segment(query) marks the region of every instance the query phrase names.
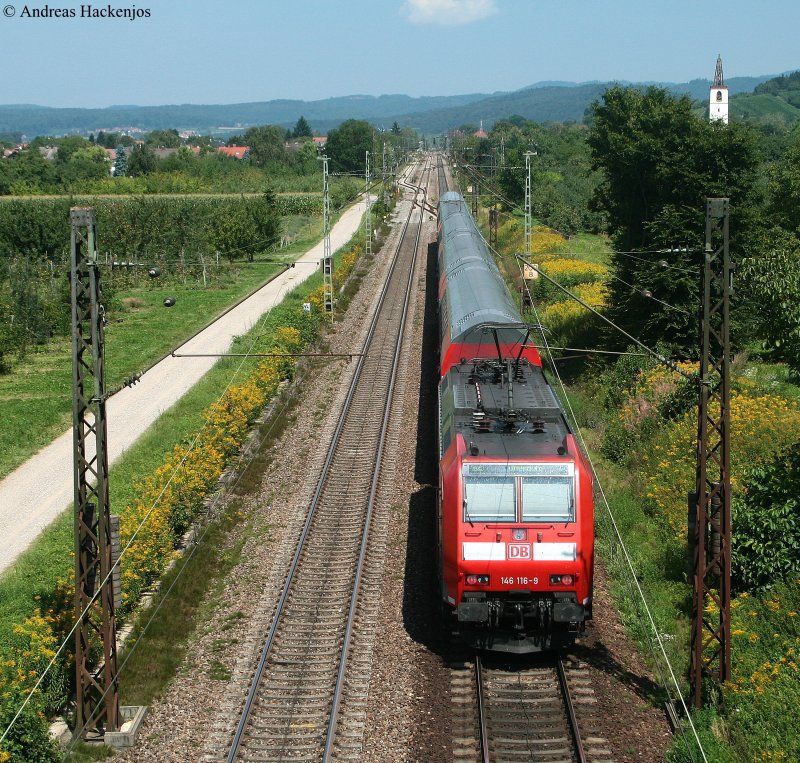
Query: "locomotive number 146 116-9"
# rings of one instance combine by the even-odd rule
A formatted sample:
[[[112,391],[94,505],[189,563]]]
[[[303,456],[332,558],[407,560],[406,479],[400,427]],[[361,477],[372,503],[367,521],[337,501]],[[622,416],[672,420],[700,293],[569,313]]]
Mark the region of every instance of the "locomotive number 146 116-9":
[[[504,575],[501,579],[501,584],[506,585],[538,585],[539,581],[538,577],[505,577]]]

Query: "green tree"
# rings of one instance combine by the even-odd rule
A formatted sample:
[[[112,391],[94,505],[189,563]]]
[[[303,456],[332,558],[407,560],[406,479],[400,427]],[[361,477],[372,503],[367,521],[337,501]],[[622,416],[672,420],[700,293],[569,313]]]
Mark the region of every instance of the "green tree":
[[[32,146],[13,159],[3,160],[0,164],[5,172],[0,172],[0,191],[4,194],[39,193],[56,192],[58,188],[58,172],[54,163],[44,159],[39,151],[38,147]]]
[[[127,172],[127,150],[125,147],[121,146],[116,149],[116,156],[112,174],[116,177],[124,176]]]
[[[131,177],[135,177],[148,174],[154,171],[158,165],[158,159],[152,150],[145,145],[137,144],[129,152],[127,158],[127,175]]]
[[[768,206],[768,213],[773,223],[778,226],[800,236],[800,131],[798,131],[794,142],[782,158],[772,169],[769,185],[770,195]]]
[[[663,341],[682,354],[696,353],[696,318],[699,272],[704,236],[704,197],[724,196],[731,199],[731,230],[736,234],[731,246],[739,251],[752,233],[757,215],[756,185],[758,162],[753,132],[744,125],[711,123],[693,113],[693,103],[688,96],[675,97],[662,88],[639,89],[614,86],[604,93],[602,102],[593,103],[588,141],[594,168],[603,173],[595,195],[595,202],[606,214],[617,252],[612,257],[613,280],[609,283],[611,317],[630,333],[650,343]]]
[[[227,205],[218,209],[208,225],[208,237],[213,247],[231,261],[245,258],[252,261],[255,252],[266,250],[280,240],[281,221],[274,194],[269,191],[256,198],[243,198],[242,203],[234,206]]]
[[[103,131],[99,131],[96,140],[97,145],[107,148],[116,148],[120,138],[119,133],[107,133]]]
[[[313,141],[307,141],[294,153],[294,161],[296,169],[302,174],[315,174],[319,172],[319,166],[317,146]]]
[[[69,162],[73,154],[80,149],[88,148],[93,145],[87,140],[79,136],[70,136],[59,139],[54,142],[58,149],[56,161],[56,165],[64,165]]]
[[[779,228],[775,228],[763,234],[748,257],[744,258],[737,273],[746,290],[759,307],[755,314],[767,352],[776,359],[785,361],[796,375],[800,373],[800,240],[794,235]]]
[[[145,138],[145,143],[148,147],[159,148],[177,148],[182,145],[182,141],[176,129],[165,129],[163,130],[156,130],[147,134]]]
[[[301,138],[309,138],[313,136],[312,131],[304,116],[300,116],[292,132],[292,137],[296,139]]]
[[[93,146],[89,148],[80,148],[72,153],[68,162],[61,167],[61,175],[63,183],[72,183],[83,180],[104,178],[109,175],[110,169],[107,155],[104,149],[98,146]]]
[[[734,588],[747,590],[797,578],[800,573],[800,479],[800,445],[794,445],[787,450],[776,454],[765,464],[752,467],[748,472],[733,506],[732,574]]]
[[[245,145],[249,147],[250,163],[260,168],[275,164],[284,165],[287,161],[287,155],[284,143],[284,131],[277,125],[267,125],[249,128],[242,137],[236,137],[234,144],[229,141],[229,145]]]
[[[329,131],[325,151],[331,159],[333,171],[363,173],[365,168],[365,153],[373,149],[373,128],[367,121],[350,119],[344,122],[337,128]]]

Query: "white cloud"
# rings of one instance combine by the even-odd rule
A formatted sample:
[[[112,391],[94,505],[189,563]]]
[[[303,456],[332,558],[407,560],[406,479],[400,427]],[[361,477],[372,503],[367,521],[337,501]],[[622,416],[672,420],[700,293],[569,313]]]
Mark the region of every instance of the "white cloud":
[[[470,23],[484,18],[497,12],[496,0],[406,0],[404,10],[411,23],[422,24],[457,25]]]

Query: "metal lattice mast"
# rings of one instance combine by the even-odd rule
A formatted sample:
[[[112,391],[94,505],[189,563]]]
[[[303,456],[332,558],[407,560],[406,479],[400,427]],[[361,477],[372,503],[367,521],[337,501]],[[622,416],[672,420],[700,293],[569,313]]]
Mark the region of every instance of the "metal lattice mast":
[[[524,252],[529,257],[532,253],[532,237],[531,233],[532,223],[531,192],[531,158],[536,153],[529,151],[524,154],[526,171],[525,184],[524,219]]]
[[[498,247],[498,235],[500,211],[494,204],[489,210],[489,243],[490,247],[496,250]]]
[[[388,166],[387,161],[388,159],[386,141],[383,142],[382,159],[382,186],[384,210],[388,208],[389,198],[387,185],[388,171]]]
[[[690,496],[690,548],[693,559],[693,608],[691,648],[691,675],[693,702],[699,709],[703,702],[702,681],[706,675],[721,683],[731,678],[731,495],[730,472],[730,357],[729,318],[732,275],[729,252],[729,199],[709,197],[706,201],[706,233],[701,336],[700,387],[696,484],[695,493]]]
[[[323,292],[324,308],[331,316],[333,321],[334,304],[333,293],[333,262],[331,252],[330,229],[330,219],[331,215],[330,206],[329,171],[329,157],[323,155],[320,159],[323,164],[323,258],[321,263],[323,272]]]
[[[106,398],[104,372],[104,320],[97,255],[94,208],[72,208],[70,212],[71,228],[71,295],[73,370],[74,537],[75,545],[75,603],[77,626],[75,633],[76,667],[76,729],[79,736],[96,736],[119,728],[119,710],[115,612],[112,567],[112,547],[107,456]],[[103,659],[99,666],[92,663],[92,646],[101,641]],[[93,456],[88,453],[91,438],[95,444]]]
[[[370,152],[366,150],[365,163],[365,253],[367,257],[371,257],[372,253],[372,223],[371,210],[370,187]]]
[[[473,217],[477,224],[478,210],[479,190],[479,186],[477,178],[477,175],[476,175],[472,185],[472,211]]]

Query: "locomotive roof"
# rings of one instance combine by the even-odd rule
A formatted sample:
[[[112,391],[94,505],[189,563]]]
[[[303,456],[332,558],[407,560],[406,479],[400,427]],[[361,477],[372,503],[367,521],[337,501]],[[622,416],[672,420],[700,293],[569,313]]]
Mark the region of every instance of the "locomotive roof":
[[[439,206],[440,220],[439,272],[447,281],[442,316],[449,322],[451,342],[479,344],[494,341],[480,328],[488,324],[506,326],[499,338],[501,342],[522,342],[524,334],[521,317],[483,238],[475,225],[466,203],[460,194],[452,191],[442,195]]]
[[[505,458],[556,456],[570,430],[558,401],[539,367],[529,363],[523,358],[515,375],[513,361],[500,364],[497,359],[478,363],[464,363],[453,366],[443,381],[441,390],[442,444],[444,450],[456,434],[461,434],[468,445],[476,447],[481,455]],[[504,365],[516,377],[512,384],[513,410],[509,405],[508,380],[499,373]]]

